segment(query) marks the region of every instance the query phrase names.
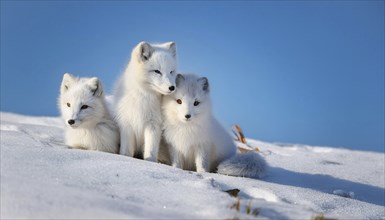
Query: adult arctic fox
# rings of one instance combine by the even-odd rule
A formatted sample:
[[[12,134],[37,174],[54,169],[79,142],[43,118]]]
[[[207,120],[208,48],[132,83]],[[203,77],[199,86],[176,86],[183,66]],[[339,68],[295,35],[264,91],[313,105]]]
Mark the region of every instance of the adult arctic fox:
[[[176,45],[172,42],[161,44],[150,44],[145,42],[141,42],[133,49],[130,61],[125,71],[118,81],[115,93],[115,108],[116,120],[120,129],[121,145],[120,150],[120,154],[125,155],[142,157],[147,160],[156,162],[158,154],[161,135],[161,129],[162,117],[160,108],[162,96],[171,94],[175,89],[175,82],[177,62],[176,61]]]
[[[101,82],[97,77],[89,78],[78,78],[68,73],[65,73],[62,80],[59,101],[59,106],[62,118],[63,118],[66,124],[65,133],[65,143],[71,147],[84,149],[101,151],[113,153],[118,153],[119,145],[119,131],[117,126],[111,117],[106,107],[103,87]]]
[[[176,80],[176,92],[168,96],[164,96],[162,103],[164,118],[163,128],[164,130],[164,140],[168,146],[171,158],[172,165],[176,167],[199,172],[212,172],[216,171],[223,174],[238,176],[253,177],[261,177],[266,168],[266,162],[255,152],[238,154],[236,152],[236,147],[231,137],[213,116],[211,109],[211,102],[209,92],[209,83],[207,77],[201,77],[191,74],[182,75],[178,73]]]

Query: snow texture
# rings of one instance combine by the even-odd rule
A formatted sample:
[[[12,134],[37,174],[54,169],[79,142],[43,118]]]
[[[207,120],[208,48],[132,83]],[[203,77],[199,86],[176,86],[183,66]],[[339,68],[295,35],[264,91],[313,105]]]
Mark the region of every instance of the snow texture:
[[[261,149],[261,155],[270,166],[264,178],[258,179],[228,176],[214,173],[200,173],[185,171],[161,164],[108,153],[70,149],[63,144],[63,126],[60,118],[38,117],[31,117],[1,112],[1,219],[19,218],[60,219],[152,218],[197,219],[230,219],[234,218],[247,219],[309,219],[321,213],[327,218],[350,219],[385,219],[385,206],[384,153],[369,152],[323,147],[274,144],[248,139],[248,146]],[[232,197],[224,191],[239,188],[238,198]],[[234,207],[240,197],[240,206],[239,211]],[[257,215],[247,214],[247,206]]]

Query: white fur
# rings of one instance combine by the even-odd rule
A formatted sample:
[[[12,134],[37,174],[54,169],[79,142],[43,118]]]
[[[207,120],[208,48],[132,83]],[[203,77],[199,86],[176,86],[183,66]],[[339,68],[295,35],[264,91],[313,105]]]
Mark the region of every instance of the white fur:
[[[172,93],[169,88],[175,86],[176,68],[176,44],[171,42],[162,44],[149,44],[145,42],[141,42],[133,49],[129,64],[117,83],[115,94],[115,106],[116,120],[120,129],[121,139],[121,143],[120,154],[129,156],[142,155],[145,160],[153,161],[157,161],[157,157],[161,135],[161,127],[162,119],[160,106],[162,95],[167,95]],[[155,72],[155,70],[160,72],[160,74]]]
[[[160,152],[160,161],[169,163],[166,156],[168,151],[171,157],[171,162],[172,166],[184,169],[200,172],[216,172],[219,164],[218,173],[237,176],[254,177],[258,177],[265,171],[266,165],[264,160],[258,154],[237,154],[235,145],[231,137],[215,118],[212,113],[208,79],[204,77],[199,77],[192,74],[178,75],[176,79],[177,89],[175,93],[163,97],[162,106],[164,117],[163,130],[164,128],[164,143]],[[195,106],[194,102],[199,102]],[[191,115],[187,119],[186,115]]]
[[[91,78],[77,78],[66,72],[63,77],[58,105],[61,112],[61,115],[66,125],[65,132],[65,141],[67,145],[76,148],[101,151],[113,153],[117,153],[119,148],[119,134],[118,127],[112,119],[106,107],[104,93],[102,85],[99,79],[95,77]],[[71,126],[68,120],[73,120],[74,122]],[[89,106],[86,108],[82,109],[82,106]]]
[[[251,151],[251,152],[242,153],[238,153],[234,156],[224,161],[219,164],[217,172],[223,174],[233,176],[237,176],[257,178],[262,178],[265,174],[267,169],[267,165],[263,157],[259,154]]]
[[[207,78],[200,78],[191,74],[187,74],[183,76],[178,75],[177,80],[177,88],[176,92],[168,96],[164,96],[162,106],[164,117],[164,126],[163,124],[165,142],[169,145],[172,164],[175,167],[202,172],[214,172],[220,162],[236,154],[236,148],[231,138],[211,113],[211,102],[209,94],[208,82]],[[200,102],[197,106],[193,106],[196,101]],[[181,99],[182,103],[178,104],[177,99]],[[191,115],[189,119],[184,116]]]

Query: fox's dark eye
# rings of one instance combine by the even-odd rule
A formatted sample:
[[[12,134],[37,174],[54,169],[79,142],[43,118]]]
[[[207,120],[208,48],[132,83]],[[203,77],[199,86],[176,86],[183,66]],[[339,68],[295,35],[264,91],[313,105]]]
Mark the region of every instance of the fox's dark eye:
[[[161,75],[162,73],[158,70],[154,70],[154,72]]]
[[[171,71],[170,74],[172,74],[176,71]]]
[[[70,103],[67,103],[67,107],[71,107]]]
[[[178,99],[176,100],[178,104],[182,104],[182,103],[181,99]]]
[[[195,101],[194,104],[194,106],[197,106],[201,103],[199,101]]]
[[[87,105],[83,105],[82,104],[81,109],[86,109],[90,106]]]

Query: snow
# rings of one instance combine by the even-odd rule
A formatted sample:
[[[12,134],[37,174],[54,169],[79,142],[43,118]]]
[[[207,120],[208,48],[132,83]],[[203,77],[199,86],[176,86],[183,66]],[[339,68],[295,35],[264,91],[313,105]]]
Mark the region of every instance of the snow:
[[[1,219],[18,218],[58,219],[81,218],[99,219],[114,218],[146,218],[231,219],[235,218],[248,219],[310,219],[322,213],[327,218],[350,219],[385,219],[385,179],[384,174],[385,154],[376,152],[354,151],[346,149],[297,145],[274,144],[248,139],[248,145],[254,148],[258,147],[270,166],[266,176],[261,179],[255,179],[227,176],[214,173],[199,173],[180,170],[169,166],[102,152],[68,149],[63,143],[63,126],[60,118],[44,117],[33,117],[1,112]],[[224,191],[236,188],[240,190],[237,198],[232,197]],[[248,214],[247,207],[258,214]],[[240,209],[235,208],[239,197]]]

